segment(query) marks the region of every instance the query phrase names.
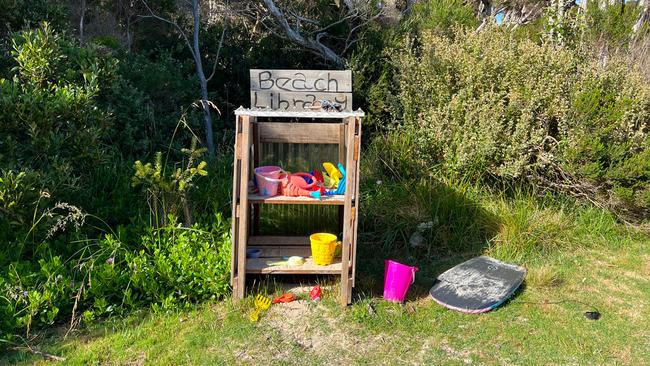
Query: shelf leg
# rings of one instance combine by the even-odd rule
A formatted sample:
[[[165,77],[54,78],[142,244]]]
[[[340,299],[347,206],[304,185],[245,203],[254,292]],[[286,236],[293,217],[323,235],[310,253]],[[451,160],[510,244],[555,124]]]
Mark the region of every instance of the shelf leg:
[[[346,134],[346,161],[345,165],[346,173],[346,188],[343,218],[343,231],[342,254],[341,279],[340,284],[341,288],[340,301],[343,306],[347,305],[351,302],[352,280],[350,276],[351,266],[351,250],[354,238],[354,221],[355,215],[352,198],[356,184],[356,163],[354,159],[355,118],[349,118],[346,120],[347,126],[345,130]]]
[[[241,116],[242,127],[241,142],[240,146],[241,150],[241,163],[240,161],[241,170],[239,186],[240,197],[239,198],[239,215],[238,219],[239,223],[238,233],[237,274],[237,283],[234,289],[233,293],[236,299],[243,299],[245,294],[246,266],[246,251],[248,236],[249,210],[248,197],[248,185],[250,165],[250,152],[251,142],[250,121],[251,117],[247,116]]]
[[[238,153],[240,150],[241,138],[240,117],[236,117],[235,130],[235,150],[233,166],[233,188],[231,205],[232,205],[231,247],[231,263],[230,284],[233,289],[233,297],[236,292],[235,289],[236,285],[238,268],[237,269],[238,261],[238,235],[239,225],[237,214],[237,206],[239,201],[240,173],[240,157]]]

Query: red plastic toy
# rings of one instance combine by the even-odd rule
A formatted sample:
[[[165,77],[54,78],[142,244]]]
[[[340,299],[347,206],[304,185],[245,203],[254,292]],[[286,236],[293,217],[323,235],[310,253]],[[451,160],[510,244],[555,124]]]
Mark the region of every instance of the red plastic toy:
[[[295,296],[291,293],[286,293],[281,296],[277,298],[275,298],[272,302],[272,304],[276,304],[282,302],[282,303],[286,303],[291,302],[295,300]]]
[[[317,180],[313,175],[306,173],[293,173],[282,177],[281,194],[285,196],[300,196],[315,197],[312,193],[320,190],[317,184]]]
[[[320,301],[321,299],[321,289],[319,285],[314,286],[310,292],[310,298],[314,301]]]

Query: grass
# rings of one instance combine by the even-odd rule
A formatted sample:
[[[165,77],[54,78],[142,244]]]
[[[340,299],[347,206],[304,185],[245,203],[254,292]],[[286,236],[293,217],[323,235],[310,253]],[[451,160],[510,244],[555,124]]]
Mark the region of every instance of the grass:
[[[609,213],[565,199],[520,189],[490,190],[472,182],[429,178],[409,181],[383,181],[379,185],[373,177],[364,182],[362,217],[356,292],[352,306],[344,310],[337,305],[336,284],[328,284],[322,303],[310,304],[305,293],[299,295],[300,301],[285,305],[274,305],[257,325],[248,321],[254,290],[282,293],[279,283],[262,282],[250,287],[252,293],[245,301],[235,304],[225,301],[200,305],[193,309],[166,313],[143,312],[124,318],[115,318],[92,324],[63,340],[64,329],[49,330],[35,344],[42,351],[66,357],[68,364],[262,364],[628,364],[650,364],[650,299],[650,237],[619,224]],[[429,299],[427,292],[436,276],[453,265],[479,254],[487,254],[528,268],[526,284],[511,300],[495,311],[480,315],[468,315],[446,310]],[[383,259],[389,257],[418,266],[420,270],[404,306],[381,301]],[[23,351],[17,351],[0,358],[0,363],[19,364],[47,364],[42,358]],[[410,236],[421,222],[432,222],[432,228],[421,230],[425,245],[416,248],[408,244]],[[603,314],[599,321],[587,320],[582,313],[596,309]]]
[[[251,308],[250,299],[240,304],[225,302],[204,305],[191,311],[162,314],[135,315],[125,319],[112,319],[92,326],[65,340],[61,339],[63,331],[49,335],[39,346],[42,350],[67,357],[67,364],[229,364],[237,363],[320,364],[332,363],[351,364],[627,364],[634,365],[650,363],[650,335],[646,325],[650,317],[650,249],[642,242],[636,241],[624,249],[587,249],[555,255],[543,264],[530,266],[525,288],[513,299],[498,310],[482,315],[467,315],[445,310],[422,294],[425,284],[420,281],[406,305],[389,304],[371,296],[358,300],[347,310],[340,309],[332,297],[315,306],[276,306],[257,324],[251,324],[246,317]],[[47,363],[40,358],[24,353],[15,353],[2,361],[15,364]],[[597,322],[583,318],[583,311],[598,309],[603,315]],[[371,305],[376,310],[374,315],[368,310]]]

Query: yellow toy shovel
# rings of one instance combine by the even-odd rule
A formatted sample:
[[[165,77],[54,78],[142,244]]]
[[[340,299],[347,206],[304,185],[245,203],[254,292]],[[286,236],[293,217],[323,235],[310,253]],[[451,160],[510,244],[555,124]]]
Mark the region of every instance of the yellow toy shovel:
[[[327,173],[327,175],[324,174],[324,183],[326,187],[331,188],[337,188],[339,180],[343,177],[341,172],[330,162],[323,163],[323,167]]]
[[[255,311],[251,314],[249,318],[250,318],[251,322],[256,322],[259,320],[259,316],[262,311],[266,310],[270,307],[271,303],[271,301],[268,297],[258,294],[256,298],[254,303],[256,307]]]

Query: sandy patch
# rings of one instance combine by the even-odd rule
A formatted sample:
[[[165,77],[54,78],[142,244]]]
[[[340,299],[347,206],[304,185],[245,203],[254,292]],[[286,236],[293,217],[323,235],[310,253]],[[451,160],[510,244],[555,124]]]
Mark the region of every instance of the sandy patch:
[[[345,325],[339,325],[336,319],[331,315],[331,311],[324,306],[304,300],[298,300],[288,303],[283,303],[272,306],[268,313],[268,323],[275,332],[282,335],[282,343],[292,343],[298,346],[306,352],[312,352],[322,357],[335,353],[342,357],[342,351],[351,351],[361,341],[345,330]]]

